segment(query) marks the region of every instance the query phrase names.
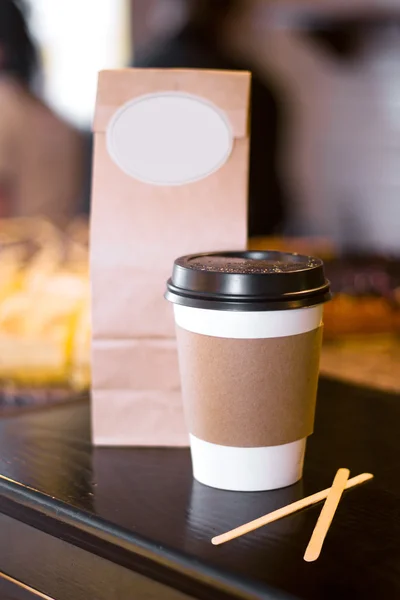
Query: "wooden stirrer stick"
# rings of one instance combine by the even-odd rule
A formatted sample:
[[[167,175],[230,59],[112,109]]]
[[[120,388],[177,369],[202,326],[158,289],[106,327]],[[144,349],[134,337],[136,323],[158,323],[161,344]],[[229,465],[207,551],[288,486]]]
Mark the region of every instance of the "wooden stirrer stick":
[[[337,472],[322,509],[304,556],[305,562],[312,562],[318,559],[325,539],[343,493],[346,487],[350,473],[348,469],[341,468]]]
[[[269,513],[248,523],[242,525],[232,530],[212,538],[211,542],[215,545],[219,545],[225,543],[255,530],[263,526],[292,514],[303,509],[326,499],[331,488],[326,489]],[[354,477],[348,480],[346,486],[346,490],[359,485],[373,478],[373,474],[365,473]]]

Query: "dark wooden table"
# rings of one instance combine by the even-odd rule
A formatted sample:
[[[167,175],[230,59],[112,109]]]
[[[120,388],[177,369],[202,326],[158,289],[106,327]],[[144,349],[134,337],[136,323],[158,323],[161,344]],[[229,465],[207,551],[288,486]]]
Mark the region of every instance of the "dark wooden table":
[[[188,450],[160,449],[96,449],[91,447],[89,407],[87,402],[78,402],[0,420],[0,572],[0,600],[51,597],[57,600],[150,599],[170,600],[231,598],[363,599],[396,600],[400,595],[400,396],[356,387],[324,379],[320,384],[316,431],[308,443],[304,481],[292,487],[268,493],[232,493],[207,488],[192,480]],[[345,494],[329,533],[320,560],[309,565],[303,561],[303,554],[321,507],[314,507],[218,548],[211,545],[210,537],[290,502],[329,486],[338,467],[350,467],[352,475],[367,471],[374,473],[375,480]]]

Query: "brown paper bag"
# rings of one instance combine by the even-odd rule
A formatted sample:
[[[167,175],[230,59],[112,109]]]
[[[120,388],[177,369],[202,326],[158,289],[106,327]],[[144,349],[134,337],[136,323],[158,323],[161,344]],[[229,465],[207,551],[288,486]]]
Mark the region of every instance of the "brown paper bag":
[[[179,378],[172,310],[163,297],[166,281],[170,274],[174,259],[183,254],[213,250],[245,249],[247,241],[247,196],[249,140],[248,123],[250,74],[246,72],[183,70],[126,69],[100,72],[94,126],[94,161],[91,229],[92,331],[92,414],[94,443],[104,445],[186,445],[188,441],[179,391]]]

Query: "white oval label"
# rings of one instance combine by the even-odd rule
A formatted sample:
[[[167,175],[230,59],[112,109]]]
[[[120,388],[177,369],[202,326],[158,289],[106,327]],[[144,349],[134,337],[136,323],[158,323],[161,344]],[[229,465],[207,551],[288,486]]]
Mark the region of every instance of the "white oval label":
[[[218,170],[228,159],[232,150],[233,138],[230,124],[224,112],[203,98],[180,92],[166,92],[143,95],[123,105],[114,115],[107,128],[107,149],[114,162],[127,174],[141,181],[155,185],[180,185],[199,180]]]

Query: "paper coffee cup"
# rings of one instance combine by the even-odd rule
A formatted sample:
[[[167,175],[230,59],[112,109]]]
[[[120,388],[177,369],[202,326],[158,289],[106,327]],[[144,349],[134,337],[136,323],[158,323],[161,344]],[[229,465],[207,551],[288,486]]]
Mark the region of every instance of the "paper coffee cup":
[[[255,491],[275,489],[293,484],[302,477],[306,439],[313,431],[322,331],[322,305],[330,297],[329,284],[324,277],[322,261],[313,258],[275,252],[249,252],[196,255],[176,260],[166,296],[174,305],[183,398],[190,439],[194,478],[203,484],[223,489],[242,491]]]

